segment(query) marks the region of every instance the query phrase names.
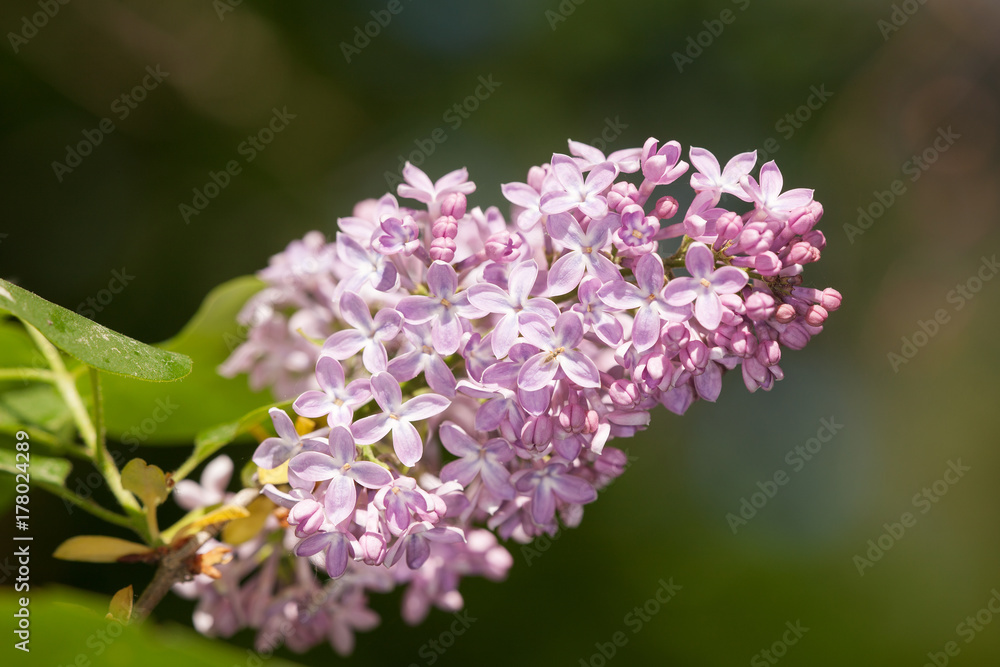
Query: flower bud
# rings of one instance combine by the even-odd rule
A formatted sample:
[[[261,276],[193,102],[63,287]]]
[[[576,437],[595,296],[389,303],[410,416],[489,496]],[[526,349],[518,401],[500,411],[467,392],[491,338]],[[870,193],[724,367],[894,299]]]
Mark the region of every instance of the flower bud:
[[[662,220],[672,218],[677,212],[679,208],[678,202],[672,196],[664,196],[657,201],[653,211],[653,215]]]
[[[450,263],[454,259],[456,246],[454,239],[442,236],[433,239],[429,253],[433,260],[446,262]]]
[[[516,233],[512,234],[506,230],[502,230],[490,236],[485,243],[485,253],[487,258],[498,263],[509,263],[515,261],[520,255],[520,250],[523,241],[521,235]]]
[[[609,388],[609,395],[612,401],[616,406],[624,408],[632,408],[636,406],[641,399],[638,388],[634,383],[624,379],[620,379],[611,384]]]
[[[681,363],[687,371],[696,375],[703,372],[709,361],[709,349],[701,340],[693,340],[681,349],[679,359]]]
[[[759,291],[754,291],[747,299],[745,304],[747,315],[752,321],[764,321],[774,316],[776,308],[776,303],[774,298],[770,293]]]
[[[547,414],[542,414],[527,420],[521,432],[521,439],[524,444],[530,448],[543,449],[553,440],[553,419]]]
[[[432,234],[434,238],[446,237],[454,240],[457,235],[457,221],[454,217],[446,216],[441,216],[436,220],[432,226]]]
[[[795,319],[796,315],[796,311],[792,305],[787,303],[782,303],[777,309],[775,313],[775,319],[780,323],[788,323]]]
[[[312,534],[319,530],[325,519],[322,505],[316,501],[311,499],[304,499],[295,504],[291,509],[288,516],[288,523],[295,526],[295,534],[300,537],[304,537]]]
[[[447,195],[444,199],[441,205],[441,214],[444,216],[449,216],[455,219],[460,219],[466,214],[467,206],[467,198],[463,193],[455,192]]]

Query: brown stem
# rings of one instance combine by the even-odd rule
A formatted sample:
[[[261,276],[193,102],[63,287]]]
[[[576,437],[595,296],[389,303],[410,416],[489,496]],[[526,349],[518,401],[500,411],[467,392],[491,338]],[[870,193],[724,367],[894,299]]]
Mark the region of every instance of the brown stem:
[[[220,523],[209,527],[197,533],[177,549],[169,552],[162,558],[153,579],[140,596],[134,607],[130,622],[137,624],[143,622],[164,597],[173,585],[190,579],[192,575],[187,561],[195,554],[200,547],[217,534],[224,524]],[[244,508],[259,495],[258,489],[243,489],[226,505],[237,505]]]

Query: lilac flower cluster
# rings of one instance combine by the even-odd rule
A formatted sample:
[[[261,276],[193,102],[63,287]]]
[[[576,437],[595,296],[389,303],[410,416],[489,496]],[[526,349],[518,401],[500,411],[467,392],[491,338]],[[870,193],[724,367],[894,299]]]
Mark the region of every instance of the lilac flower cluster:
[[[357,204],[352,217],[342,218],[333,244],[314,232],[293,243],[260,274],[268,286],[249,302],[240,317],[251,326],[248,337],[221,369],[226,375],[247,372],[254,387],[270,387],[279,398],[293,398],[296,414],[327,425],[300,435],[285,411],[271,410],[277,436],[261,442],[253,463],[285,483],[263,485],[263,494],[285,512],[284,545],[338,582],[349,582],[350,604],[363,607],[363,590],[408,584],[403,617],[417,623],[432,604],[451,611],[461,606],[457,585],[462,576],[504,577],[513,560],[492,534],[522,542],[580,523],[584,506],[625,469],[626,455],[607,443],[646,428],[655,405],[681,415],[697,400],[716,401],[725,371],[740,368],[746,388],[768,390],[781,377],[781,348],[801,349],[841,303],[838,291],[805,288],[800,277],[806,264],[819,260],[826,239],[815,227],[823,212],[810,189],[783,190],[782,174],[771,161],[753,175],[756,153],[739,154],[722,167],[710,151],[692,147],[691,204],[677,222],[679,202],[653,192],[680,179],[689,169],[678,143],[649,139],[643,146],[610,154],[571,140],[568,152],[530,169],[526,181],[501,186],[513,206],[511,225],[497,207],[469,209],[467,199],[476,189],[463,168],[434,181],[407,163],[397,195],[418,203],[407,207],[391,194]],[[298,569],[286,592],[272,586],[269,597],[288,612],[312,575]],[[317,642],[345,629],[315,610],[308,615]],[[264,614],[242,624],[265,628]]]

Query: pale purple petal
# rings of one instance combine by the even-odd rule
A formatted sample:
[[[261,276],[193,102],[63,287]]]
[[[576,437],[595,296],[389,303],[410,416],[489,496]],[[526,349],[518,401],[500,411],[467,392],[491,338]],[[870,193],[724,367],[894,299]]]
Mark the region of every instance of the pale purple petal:
[[[500,319],[497,323],[492,333],[491,342],[492,349],[498,360],[505,357],[518,336],[519,330],[518,315],[512,311]]]
[[[704,244],[700,243],[693,243],[689,248],[685,257],[685,266],[692,277],[699,280],[708,277],[715,269],[715,261],[713,252]]]
[[[363,418],[355,422],[351,426],[351,430],[357,444],[366,445],[372,444],[382,439],[385,435],[389,433],[392,427],[391,420],[387,414],[383,413]]]
[[[336,332],[329,337],[325,342],[322,349],[324,355],[328,355],[336,359],[347,359],[355,355],[364,348],[367,343],[368,339],[365,334],[355,329],[349,329]]]
[[[509,294],[496,285],[489,283],[482,283],[471,286],[467,292],[469,301],[473,306],[490,313],[506,313],[512,311],[511,298]]]
[[[344,426],[336,426],[331,429],[329,436],[329,449],[338,467],[355,460],[356,454],[356,448],[354,439],[349,429]]]
[[[416,464],[422,456],[423,450],[423,443],[418,431],[409,421],[397,420],[392,420],[392,426],[393,448],[401,463],[405,466],[410,467]]]
[[[480,462],[477,460],[471,460],[462,458],[451,462],[447,464],[442,468],[440,477],[443,482],[452,481],[456,481],[465,486],[472,482],[475,477],[480,471]]]
[[[350,516],[354,511],[357,499],[357,491],[354,480],[342,475],[336,475],[331,481],[326,491],[324,505],[328,520],[332,523],[339,523]]]
[[[745,287],[749,279],[747,273],[733,266],[728,266],[717,269],[709,279],[713,289],[718,294],[733,294],[739,291]]]
[[[443,307],[439,299],[435,299],[423,296],[408,296],[400,300],[395,308],[402,316],[406,322],[413,324],[419,324],[429,321],[440,313]]]
[[[518,387],[528,391],[534,391],[540,389],[550,383],[554,377],[559,367],[559,363],[554,359],[546,361],[549,353],[543,352],[530,357],[522,366],[518,374]]]
[[[326,393],[314,390],[310,390],[305,392],[297,398],[293,404],[293,408],[298,415],[313,419],[329,414],[334,404],[331,399]]]
[[[433,294],[441,298],[447,298],[454,294],[458,287],[457,276],[454,269],[451,265],[441,261],[435,261],[430,267],[427,272],[427,280],[429,291]]]
[[[408,421],[413,421],[422,420],[438,414],[445,410],[452,403],[448,398],[435,394],[423,394],[407,401],[399,409],[398,416]]]
[[[386,412],[395,412],[402,403],[402,395],[400,386],[397,380],[390,374],[386,372],[382,372],[374,375],[370,380],[370,384],[373,396],[378,405]]]
[[[716,330],[721,322],[722,312],[722,305],[718,295],[710,291],[709,292],[699,295],[695,303],[695,317],[706,329]]]
[[[348,291],[343,293],[340,300],[340,307],[341,317],[351,326],[366,333],[370,332],[372,325],[372,318],[368,306],[362,298],[353,292]]]
[[[597,494],[594,488],[586,481],[580,478],[566,474],[553,476],[550,479],[551,488],[555,495],[566,502],[581,504],[592,502],[597,498]]]
[[[268,411],[275,429],[280,438],[291,443],[297,443],[299,440],[299,435],[295,429],[293,422],[286,412],[276,407],[272,407]]]
[[[698,297],[700,284],[695,278],[683,277],[678,277],[668,282],[662,293],[662,297],[667,304],[677,307],[685,305],[693,301]]]
[[[563,371],[573,382],[582,387],[595,388],[600,388],[600,375],[597,367],[591,359],[579,351],[570,350],[558,355],[559,365]]]
[[[632,334],[632,340],[637,350],[642,351],[647,349],[655,343],[660,335],[661,321],[659,315],[652,306],[639,309],[634,319]]]
[[[356,461],[351,463],[349,469],[342,473],[351,478],[358,483],[368,488],[376,489],[388,484],[393,480],[388,470],[375,462],[367,461]]]
[[[332,457],[321,452],[309,451],[304,451],[291,458],[289,462],[289,469],[305,481],[314,482],[331,479],[336,475],[340,467]]]
[[[581,252],[572,251],[556,260],[548,274],[548,285],[547,296],[560,296],[570,292],[578,286],[586,271],[587,261]]]

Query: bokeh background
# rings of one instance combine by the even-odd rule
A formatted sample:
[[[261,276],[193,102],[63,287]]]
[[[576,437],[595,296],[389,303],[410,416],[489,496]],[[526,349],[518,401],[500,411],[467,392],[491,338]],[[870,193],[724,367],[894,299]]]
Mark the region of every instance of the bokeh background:
[[[805,351],[785,353],[783,380],[769,393],[747,394],[738,376],[728,376],[718,404],[698,403],[683,419],[660,411],[649,431],[626,444],[634,466],[586,510],[584,522],[536,554],[510,544],[516,562],[505,584],[469,580],[462,588],[473,624],[442,656],[420,648],[447,631],[454,618],[437,610],[416,629],[400,623],[397,594],[373,598],[383,626],[358,638],[356,653],[343,664],[423,665],[604,664],[596,646],[623,630],[628,640],[607,663],[691,665],[773,664],[763,654],[796,622],[809,630],[779,658],[785,665],[924,665],[932,655],[966,667],[1000,662],[1000,620],[982,611],[1000,584],[998,408],[1000,282],[989,262],[1000,252],[1000,41],[1000,6],[991,0],[802,2],[793,0],[472,2],[407,0],[367,44],[355,37],[388,3],[72,0],[34,31],[24,26],[45,2],[9,0],[0,5],[0,203],[0,275],[72,310],[107,288],[116,270],[135,277],[92,318],[143,341],[164,340],[180,330],[212,286],[259,269],[291,240],[315,228],[331,235],[357,199],[381,195],[407,158],[435,177],[464,164],[479,187],[471,202],[504,207],[498,184],[517,180],[572,139],[604,141],[609,151],[639,145],[649,136],[708,148],[723,158],[756,148],[779,162],[787,187],[813,187],[824,206],[828,247],[821,263],[807,267],[807,283],[840,289],[845,303]],[[37,606],[35,649],[17,664],[67,664],[81,651],[96,664],[255,664],[249,632],[208,647],[190,638],[190,603],[171,597],[141,639],[98,655],[70,606]],[[63,538],[103,527],[36,490],[32,593],[93,606],[127,583],[142,587],[150,570],[58,562],[44,556]],[[790,479],[735,535],[727,517],[780,470]],[[179,209],[232,159],[243,169],[202,211],[186,220]],[[683,589],[635,633],[624,617],[671,579]],[[239,145],[268,124],[276,108],[295,116],[250,163]],[[107,118],[114,127],[69,173],[52,167]],[[941,308],[948,317],[905,364],[889,361]],[[843,426],[806,462],[785,456],[816,436],[824,419]],[[132,109],[115,102],[147,77],[147,67],[167,73]],[[448,110],[475,94],[481,76],[497,87],[458,123]],[[185,458],[184,447],[142,447],[139,454],[166,467]],[[341,661],[327,646],[305,655],[275,656],[308,666]],[[892,547],[860,574],[857,560],[880,538]],[[4,636],[9,637],[12,580],[3,572]],[[907,511],[916,519],[899,539],[882,536]],[[969,468],[953,485],[942,481],[951,463]],[[420,152],[438,127],[447,140]],[[78,599],[57,584],[104,596]],[[959,625],[979,612],[977,631]],[[0,531],[10,545],[9,513]],[[935,502],[914,498],[928,487]],[[860,228],[859,207],[873,217]],[[952,640],[959,654],[940,654]]]

